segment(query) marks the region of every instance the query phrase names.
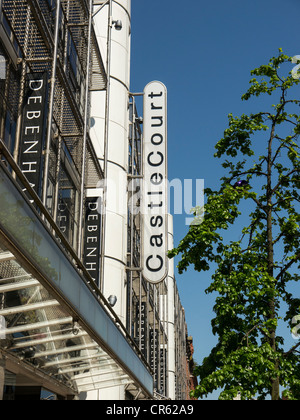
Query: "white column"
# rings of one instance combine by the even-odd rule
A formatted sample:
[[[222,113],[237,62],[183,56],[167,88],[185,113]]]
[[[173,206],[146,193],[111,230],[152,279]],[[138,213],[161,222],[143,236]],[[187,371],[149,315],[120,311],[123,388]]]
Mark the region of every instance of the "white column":
[[[128,156],[129,98],[131,25],[130,20],[131,0],[111,0],[112,8],[111,13],[112,21],[122,21],[122,29],[118,30],[112,25],[110,46],[108,40],[109,5],[103,7],[101,11],[95,15],[94,26],[98,43],[104,63],[106,63],[108,47],[110,48],[110,62],[108,66],[110,73],[110,79],[108,85],[108,91],[102,91],[92,92],[91,99],[91,117],[94,123],[90,131],[91,138],[100,163],[107,176],[107,188],[103,195],[105,203],[103,250],[103,259],[104,263],[102,283],[102,292],[107,299],[111,294],[117,296],[117,303],[113,308],[125,326],[126,322],[126,304],[127,300],[126,291],[127,237],[127,186]],[[124,386],[101,390],[90,397],[94,399],[105,399],[122,400],[125,396]],[[98,9],[100,4],[94,4],[94,12]],[[108,93],[108,111],[106,107]]]
[[[105,111],[106,92],[92,92],[91,103],[91,117],[96,121],[91,130],[91,136],[97,154],[103,168],[107,165],[107,192],[104,196],[106,204],[104,247],[104,261],[103,294],[107,297],[114,294],[118,299],[114,309],[124,324],[126,320],[126,291],[125,284],[127,256],[127,177],[128,155],[128,132],[129,116],[128,112],[130,69],[130,6],[131,0],[112,0],[112,21],[122,21],[122,30],[117,30],[112,25],[111,36],[111,50],[109,95],[107,153],[106,160],[104,155],[106,134],[105,125],[106,109]],[[95,29],[99,46],[103,57],[103,61],[106,62],[107,50],[108,5],[95,15]],[[94,11],[100,6],[95,5]]]

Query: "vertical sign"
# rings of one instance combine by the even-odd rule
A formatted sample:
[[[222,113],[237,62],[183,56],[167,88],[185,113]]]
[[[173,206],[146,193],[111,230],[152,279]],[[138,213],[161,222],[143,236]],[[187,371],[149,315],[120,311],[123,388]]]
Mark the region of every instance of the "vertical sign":
[[[167,253],[168,249],[167,240],[168,235],[167,224],[167,211],[168,207],[167,200],[167,91],[165,86],[160,82],[151,82],[145,87],[144,94],[143,152],[144,181],[143,185],[142,202],[143,222],[142,259],[143,275],[146,280],[155,284],[160,283],[167,276],[168,268]]]
[[[40,194],[42,163],[42,153],[46,127],[45,120],[47,105],[47,72],[42,73],[32,73],[26,75],[26,80],[24,102],[23,111],[21,144],[20,145],[20,168],[32,187],[39,196]]]
[[[65,199],[59,198],[57,214],[57,223],[61,231],[68,240],[70,240],[70,213],[68,207],[68,201],[70,201],[70,199]]]
[[[162,395],[166,395],[167,393],[166,387],[167,369],[167,362],[166,364],[167,358],[167,350],[166,350],[163,345],[160,349],[160,392]]]
[[[159,350],[159,342],[158,344],[159,336],[159,332],[157,329],[153,330],[154,329],[150,330],[150,366],[154,373],[154,382],[156,385],[156,389],[158,386],[158,378],[159,366],[160,358],[159,360],[160,355]]]
[[[6,326],[6,321],[4,317],[5,316],[0,316],[0,340],[5,340],[6,338],[6,332],[5,334]]]
[[[86,208],[85,225],[84,248],[83,262],[86,269],[89,273],[97,286],[100,287],[100,255],[101,233],[101,199],[98,197],[87,197],[85,203]]]
[[[141,344],[141,348],[140,349],[146,360],[147,358],[147,340],[148,334],[147,321],[148,323],[147,316],[147,306],[146,302],[141,302],[140,322],[138,326],[139,336]]]

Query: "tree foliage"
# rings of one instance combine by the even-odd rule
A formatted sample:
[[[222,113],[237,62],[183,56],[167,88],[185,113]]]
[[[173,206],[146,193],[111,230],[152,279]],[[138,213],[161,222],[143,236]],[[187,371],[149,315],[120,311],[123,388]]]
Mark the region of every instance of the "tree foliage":
[[[252,71],[249,90],[242,97],[243,101],[259,102],[263,99],[263,105],[268,109],[238,117],[229,114],[229,124],[222,139],[216,144],[215,158],[223,158],[222,165],[226,174],[221,180],[221,185],[218,191],[206,189],[205,213],[201,224],[192,224],[187,235],[170,254],[170,258],[181,255],[178,267],[180,274],[191,265],[200,272],[216,268],[206,293],[217,293],[214,309],[215,317],[212,321],[212,331],[218,338],[218,343],[196,372],[200,379],[193,396],[202,397],[221,387],[220,399],[233,399],[239,392],[242,399],[260,398],[265,400],[270,394],[273,400],[280,400],[280,386],[285,390],[285,396],[290,399],[298,399],[300,392],[300,367],[297,341],[292,349],[286,349],[284,338],[278,332],[278,324],[284,322],[292,329],[292,318],[300,314],[300,299],[293,295],[290,286],[299,281],[300,255],[299,207],[300,167],[298,138],[300,133],[300,123],[299,100],[291,97],[300,97],[299,81],[292,76],[292,59],[280,50],[278,56],[271,58],[268,63]],[[236,227],[241,219],[243,224],[238,238],[224,239],[224,232]]]

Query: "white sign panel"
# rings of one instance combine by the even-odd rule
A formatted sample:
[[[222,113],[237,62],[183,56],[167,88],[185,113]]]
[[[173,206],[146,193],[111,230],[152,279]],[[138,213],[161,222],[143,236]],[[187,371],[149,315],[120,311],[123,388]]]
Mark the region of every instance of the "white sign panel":
[[[6,339],[6,333],[5,335],[6,325],[6,321],[4,317],[2,316],[0,316],[0,340],[2,340]]]
[[[152,283],[160,283],[167,276],[168,268],[168,259],[167,255],[168,247],[167,240],[168,236],[167,221],[168,198],[167,195],[167,91],[165,86],[160,82],[155,81],[148,84],[144,91],[144,109],[143,132],[143,156],[144,178],[142,198],[143,225],[142,252],[143,275],[146,280]]]

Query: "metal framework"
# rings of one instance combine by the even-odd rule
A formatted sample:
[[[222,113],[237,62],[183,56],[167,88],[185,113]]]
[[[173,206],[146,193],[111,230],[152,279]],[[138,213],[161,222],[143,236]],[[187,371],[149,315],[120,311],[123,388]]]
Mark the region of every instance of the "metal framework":
[[[0,82],[4,85],[1,91],[3,101],[0,107],[0,134],[18,163],[19,158],[22,123],[22,112],[25,90],[25,78],[27,73],[46,72],[49,82],[47,116],[47,129],[43,162],[43,188],[41,194],[42,200],[55,221],[61,224],[61,209],[64,208],[64,217],[68,222],[68,226],[62,225],[62,229],[69,242],[76,250],[81,251],[82,229],[82,212],[86,188],[95,188],[103,175],[89,137],[89,91],[94,90],[104,90],[106,86],[106,76],[91,19],[91,5],[84,0],[2,0],[1,30],[8,36],[2,52],[6,60],[6,79]]]
[[[128,206],[128,232],[127,289],[128,293],[127,302],[127,329],[150,365],[153,371],[157,399],[165,399],[168,394],[168,382],[167,378],[168,364],[167,352],[169,351],[168,342],[168,299],[166,299],[168,289],[166,280],[157,285],[150,284],[144,280],[141,271],[141,216],[139,212],[141,184],[143,178],[142,155],[142,147],[143,143],[142,120],[138,115],[136,103],[136,97],[142,94],[132,93],[130,97],[130,114],[128,168],[128,189],[129,193]],[[176,284],[174,289],[175,345],[175,364],[177,369],[175,376],[175,391],[176,399],[181,400],[186,399],[189,379],[187,369],[186,343],[187,329],[184,312]]]
[[[63,297],[55,291],[48,281],[53,276],[57,279],[56,269],[48,258],[38,256],[36,245],[31,244],[30,238],[31,234],[26,228],[28,216],[22,217],[17,205],[12,205],[12,211],[7,214],[6,192],[1,188],[2,201],[0,215],[0,349],[7,359],[14,357],[25,363],[44,377],[44,383],[49,384],[50,390],[53,385],[50,380],[55,380],[56,385],[62,384],[62,389],[66,389],[69,395],[76,395],[80,392],[96,390],[131,383],[132,393],[142,398],[148,397],[148,393],[140,389],[128,366],[116,357],[112,357],[111,350],[107,350],[104,342],[100,344],[94,333],[87,328],[78,308],[70,306],[68,292],[72,296],[73,292],[69,289]],[[117,327],[104,333],[104,337],[111,334],[124,347],[126,341],[134,355],[146,366],[143,356],[118,317],[99,290],[95,286],[90,276],[58,227],[44,208],[41,202],[16,165],[4,145],[0,142],[1,157],[0,174],[10,180],[12,190],[17,188],[20,194],[23,187],[17,187],[3,162],[12,167],[19,182],[24,185],[30,194],[34,204],[45,218],[50,228],[59,238],[64,249],[57,244],[66,264],[76,263],[81,283],[89,288],[89,293],[95,295],[94,304],[99,305]],[[20,220],[18,238],[11,235],[9,226],[14,229],[16,218]],[[42,224],[42,218],[33,209],[29,220]],[[31,247],[29,251],[33,258],[32,262],[24,247],[25,242]],[[24,203],[21,207],[29,206],[29,200],[24,197]],[[36,229],[35,237],[38,242],[42,238]],[[121,340],[115,336],[117,330]],[[72,275],[71,280],[74,285],[75,279]],[[10,371],[15,372],[15,364]],[[46,270],[41,267],[46,264]],[[66,277],[67,271],[63,270]],[[103,318],[98,322],[103,323]]]
[[[1,345],[7,352],[32,365],[36,369],[46,373],[51,379],[62,383],[69,388],[69,394],[112,386],[121,383],[132,383],[132,381],[100,346],[74,321],[73,317],[68,316],[57,300],[53,299],[47,290],[22,267],[16,258],[6,259],[0,261],[0,319],[5,319],[5,328],[1,328]],[[7,254],[7,250],[1,244],[0,255]]]
[[[153,371],[155,387],[159,395],[164,396],[168,396],[167,381],[167,354],[168,348],[167,325],[167,300],[163,298],[168,293],[166,280],[158,285],[153,285],[145,281],[141,273],[141,215],[139,211],[141,186],[141,180],[143,175],[142,160],[142,120],[138,115],[134,93],[131,97],[130,106],[129,146],[128,177],[129,204],[128,209],[128,260],[127,281],[128,299],[127,312],[127,328],[133,338],[144,355]]]
[[[137,355],[140,351],[122,324],[92,281],[82,262],[81,256],[82,226],[85,191],[89,188],[96,188],[103,174],[89,136],[89,111],[90,91],[106,89],[107,79],[92,23],[92,2],[88,3],[84,0],[2,0],[0,4],[1,8],[0,21],[0,62],[4,62],[5,75],[0,68],[0,137],[5,142],[1,146],[2,158],[17,181],[25,187],[33,204],[85,278],[91,292],[95,294],[102,305],[106,305],[108,313],[119,327]],[[139,398],[146,398],[144,394],[120,366],[99,345],[84,328],[77,323],[51,294],[0,241],[0,292],[1,350],[7,359],[21,359],[28,369],[33,369],[65,388],[69,394],[121,385],[130,385],[132,394]],[[46,72],[48,81],[46,127],[46,134],[43,157],[43,178],[41,196],[37,197],[24,176],[16,165],[19,161],[22,132],[22,111],[24,107],[26,74]]]
[[[175,391],[176,399],[181,400],[185,400],[188,395],[189,387],[189,377],[190,373],[187,366],[187,327],[186,323],[184,310],[181,303],[177,287],[175,287],[175,351],[175,364],[177,368],[175,374]]]
[[[14,178],[29,194],[29,198],[37,213],[60,243],[69,260],[77,267],[85,283],[116,324],[140,360],[153,372],[157,398],[164,399],[168,394],[167,370],[168,366],[167,281],[154,285],[147,283],[141,273],[141,217],[138,211],[140,184],[143,175],[142,160],[142,121],[138,116],[135,98],[137,94],[130,94],[128,171],[129,200],[128,205],[127,280],[127,326],[123,325],[93,282],[82,263],[82,249],[85,190],[96,188],[104,176],[105,168],[101,168],[89,135],[90,91],[107,90],[107,79],[92,22],[92,3],[85,0],[0,0],[0,140],[1,168],[5,165]],[[0,234],[0,346],[5,356],[14,366],[14,360],[22,360],[26,372],[37,372],[55,389],[61,389],[70,394],[122,385],[136,398],[146,398],[148,394],[139,389],[120,364],[116,363],[85,328],[75,320],[61,303],[9,248]],[[30,73],[47,73],[47,103],[45,139],[43,146],[41,191],[38,197],[18,167],[22,134],[22,113],[26,92],[26,76]],[[176,329],[176,362],[178,369],[176,380],[176,397],[183,398],[186,378],[185,365],[185,343],[186,329],[183,310],[179,299],[175,298]]]

